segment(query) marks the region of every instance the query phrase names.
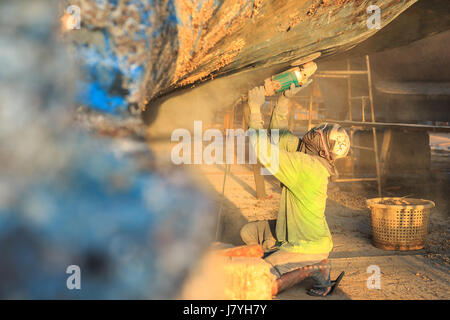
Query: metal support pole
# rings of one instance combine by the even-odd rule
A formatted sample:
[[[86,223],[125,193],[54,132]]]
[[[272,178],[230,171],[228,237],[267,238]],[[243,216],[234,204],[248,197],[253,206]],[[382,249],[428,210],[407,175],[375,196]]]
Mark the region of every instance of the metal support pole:
[[[355,182],[372,181],[377,181],[377,178],[343,178],[341,179],[337,179],[332,181],[337,183],[342,182]]]
[[[381,163],[381,175],[383,185],[386,181],[386,178],[388,170],[388,164],[390,151],[392,136],[392,129],[386,129],[384,132],[382,145],[381,152],[380,165]]]
[[[347,85],[348,105],[348,113],[349,121],[353,121],[352,112],[352,90],[351,79],[350,75],[347,79]],[[350,146],[354,145],[354,129],[350,127]],[[353,164],[354,154],[352,149],[351,155],[350,153],[352,164],[352,169],[351,174],[353,177],[354,173],[354,169]],[[351,71],[351,64],[349,59],[346,60],[347,66],[347,71],[349,75]]]
[[[366,99],[367,98],[363,97],[361,99],[361,106],[362,118],[362,122],[365,122],[365,113]]]
[[[349,120],[352,121],[352,97],[351,84],[351,80],[350,76],[347,80],[347,86],[348,104],[348,108]],[[350,72],[350,61],[351,60],[347,59],[347,71]]]
[[[310,90],[309,110],[308,117],[308,131],[312,129],[312,115],[313,103],[314,85],[311,85]]]
[[[381,185],[381,173],[379,160],[378,149],[376,130],[377,129],[372,127],[375,158],[376,168],[378,187],[378,194],[380,198],[382,196]],[[367,74],[368,78],[369,96],[370,105],[371,117],[371,121],[375,123],[374,106],[373,98],[372,85],[372,79],[370,67],[370,62],[369,57],[367,54],[366,56]]]
[[[254,179],[255,183],[256,195],[257,199],[263,199],[266,197],[264,177],[260,172],[261,168],[261,164],[258,160],[257,163],[252,165]],[[243,125],[244,130],[248,130],[248,125],[247,120],[248,122],[250,113],[249,109],[248,104],[242,100],[242,105],[243,111],[248,117],[246,115],[245,119],[245,123]],[[273,107],[272,103],[272,100],[270,100],[271,111]]]
[[[331,70],[327,71],[323,71],[317,74],[322,75],[341,75],[345,76],[350,75],[366,75],[367,73],[367,71],[360,70],[350,71]]]
[[[230,169],[230,165],[226,163],[225,167],[223,183],[222,187],[221,200],[218,213],[217,220],[216,228],[215,241],[220,241],[222,234],[222,213],[224,204],[225,196],[224,196],[226,181],[228,173],[229,175]]]

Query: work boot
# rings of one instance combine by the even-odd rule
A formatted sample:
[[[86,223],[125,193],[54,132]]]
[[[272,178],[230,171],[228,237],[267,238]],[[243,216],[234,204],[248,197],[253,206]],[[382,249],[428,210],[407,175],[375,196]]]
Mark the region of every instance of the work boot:
[[[326,259],[316,264],[303,267],[289,272],[284,274],[277,279],[274,283],[272,290],[272,295],[275,296],[279,293],[299,283],[307,278],[312,277],[318,285],[326,285],[330,275],[331,265],[328,259]]]
[[[330,291],[332,286],[330,277],[331,271],[331,264],[328,260],[320,262],[327,265],[314,271],[311,277],[315,283],[313,287],[306,292],[311,295],[326,296]]]
[[[331,271],[331,264],[329,264],[328,268],[323,268],[317,271],[313,274],[312,278],[315,282],[314,286],[307,291],[307,295],[323,297],[333,294],[336,288],[337,288],[345,273],[346,272],[341,273],[335,281],[331,281],[330,277]]]

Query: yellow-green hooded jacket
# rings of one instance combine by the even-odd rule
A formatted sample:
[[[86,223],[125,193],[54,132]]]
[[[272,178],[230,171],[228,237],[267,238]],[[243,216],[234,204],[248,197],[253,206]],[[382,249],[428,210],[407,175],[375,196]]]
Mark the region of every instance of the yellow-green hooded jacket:
[[[261,164],[283,184],[279,211],[276,226],[276,238],[282,244],[280,248],[291,252],[312,254],[329,253],[333,246],[331,235],[324,215],[327,196],[327,187],[330,175],[329,165],[325,159],[297,151],[300,140],[287,129],[287,117],[279,113],[275,107],[270,124],[271,132],[271,138],[259,131],[262,127],[261,118],[254,119],[250,116],[249,134],[251,146]],[[276,136],[276,132],[272,129],[279,129],[279,142]]]

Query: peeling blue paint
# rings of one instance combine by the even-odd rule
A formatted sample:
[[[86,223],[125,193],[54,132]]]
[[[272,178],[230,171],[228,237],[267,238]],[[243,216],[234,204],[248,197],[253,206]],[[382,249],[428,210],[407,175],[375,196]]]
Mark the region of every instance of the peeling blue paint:
[[[96,32],[100,31],[104,39],[102,44],[85,42],[76,46],[78,62],[82,71],[82,78],[77,85],[77,102],[89,107],[106,112],[116,114],[126,110],[129,103],[136,103],[139,96],[139,89],[147,68],[148,59],[142,59],[136,51],[135,46],[144,46],[146,53],[151,51],[153,43],[160,42],[161,37],[165,36],[164,30],[179,23],[173,0],[168,2],[167,7],[169,14],[166,19],[156,26],[152,25],[151,18],[155,13],[156,8],[162,4],[151,0],[130,0],[126,5],[139,14],[135,31],[123,30],[128,41],[126,45],[131,50],[123,50],[123,44],[119,49],[119,41],[108,26],[117,25],[112,16],[108,16],[107,26],[100,27],[86,22],[84,27]],[[97,10],[114,10],[118,5],[118,0],[96,0]],[[106,3],[113,7],[108,9]]]
[[[76,97],[78,102],[91,108],[110,113],[116,114],[120,111],[124,111],[127,106],[127,102],[124,97],[118,96],[112,96],[106,91],[96,82],[90,83],[79,81],[77,85],[77,89],[78,93]]]

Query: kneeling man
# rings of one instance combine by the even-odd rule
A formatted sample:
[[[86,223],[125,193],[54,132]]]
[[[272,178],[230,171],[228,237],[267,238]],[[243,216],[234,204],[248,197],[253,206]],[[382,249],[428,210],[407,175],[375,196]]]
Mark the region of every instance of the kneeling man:
[[[273,113],[269,128],[273,139],[259,131],[264,126],[259,108],[265,103],[264,87],[257,87],[249,91],[248,101],[250,109],[250,115],[249,132],[252,147],[259,160],[282,184],[282,192],[277,221],[266,221],[250,222],[241,229],[242,240],[247,244],[260,244],[268,254],[265,260],[272,265],[272,271],[277,278],[273,294],[275,294],[307,278],[313,278],[316,284],[307,293],[311,295],[324,296],[332,293],[344,274],[342,273],[335,282],[330,280],[330,264],[327,258],[333,246],[331,235],[324,215],[327,195],[327,187],[330,176],[336,175],[335,160],[346,156],[350,147],[349,137],[345,130],[337,124],[323,124],[310,130],[301,139],[291,133],[288,128],[288,97],[292,96],[298,88],[292,88],[280,96]],[[274,139],[274,129],[278,129],[279,139]],[[278,148],[278,157],[273,156],[274,148]],[[268,148],[267,152],[261,152],[260,148]]]

